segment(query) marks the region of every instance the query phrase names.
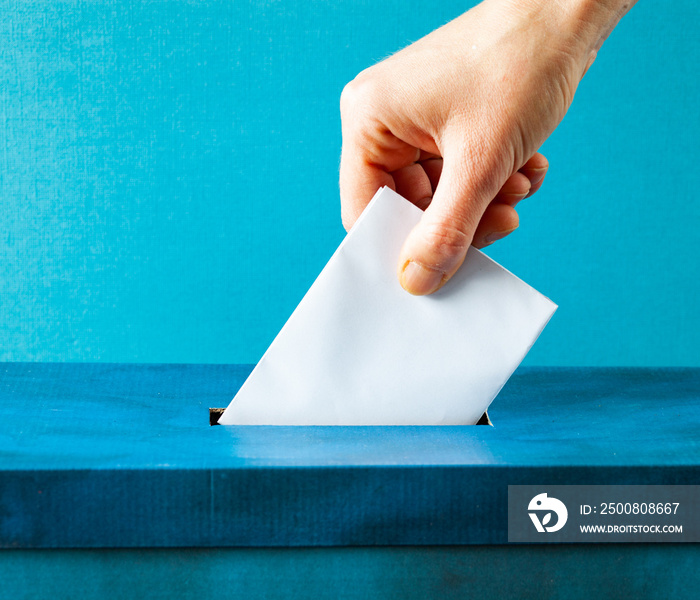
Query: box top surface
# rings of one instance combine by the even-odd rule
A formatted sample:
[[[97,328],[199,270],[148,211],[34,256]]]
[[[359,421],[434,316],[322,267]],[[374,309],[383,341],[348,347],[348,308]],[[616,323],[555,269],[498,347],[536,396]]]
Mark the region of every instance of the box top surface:
[[[700,463],[700,369],[520,368],[491,406],[490,415],[495,427],[277,427],[209,426],[208,408],[226,406],[252,368],[247,365],[166,365],[43,363],[4,363],[0,368],[0,409],[1,469],[228,468],[387,465],[491,465],[496,466],[619,465],[694,465]]]

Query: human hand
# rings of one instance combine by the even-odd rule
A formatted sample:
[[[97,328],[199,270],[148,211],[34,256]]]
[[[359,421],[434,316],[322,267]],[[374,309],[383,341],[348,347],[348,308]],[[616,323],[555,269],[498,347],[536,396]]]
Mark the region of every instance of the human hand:
[[[399,258],[398,273],[402,287],[415,295],[435,292],[459,269],[471,244],[481,248],[509,234],[518,226],[516,203],[540,189],[549,163],[536,151],[558,125],[570,106],[579,82],[592,63],[605,38],[630,6],[621,0],[512,1],[508,0],[486,0],[455,20],[385,60],[360,73],[343,91],[341,102],[343,141],[340,172],[340,185],[343,225],[349,230],[377,190],[384,185],[394,189],[426,212],[405,242]]]

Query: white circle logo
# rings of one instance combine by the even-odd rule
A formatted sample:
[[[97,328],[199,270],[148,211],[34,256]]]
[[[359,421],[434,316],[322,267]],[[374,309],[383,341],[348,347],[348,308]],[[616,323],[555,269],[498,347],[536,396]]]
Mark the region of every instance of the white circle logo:
[[[553,497],[548,497],[546,493],[542,493],[535,496],[530,502],[528,506],[528,513],[537,531],[541,533],[548,532],[556,532],[563,528],[568,518],[568,512],[566,507],[563,502]],[[556,521],[551,526],[552,514],[556,515]]]

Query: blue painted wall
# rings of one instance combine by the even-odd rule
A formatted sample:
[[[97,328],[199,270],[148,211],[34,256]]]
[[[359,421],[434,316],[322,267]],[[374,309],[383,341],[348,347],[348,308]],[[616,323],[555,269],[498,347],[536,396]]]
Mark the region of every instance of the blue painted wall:
[[[338,100],[343,85],[362,69],[461,13],[464,4],[453,0],[428,5],[414,0],[270,1],[153,2],[110,0],[99,2],[0,1],[0,360],[191,362],[256,362],[343,236],[337,189],[340,131]],[[641,1],[612,35],[582,85],[568,117],[544,148],[553,168],[541,193],[521,205],[521,230],[492,249],[491,255],[560,304],[559,311],[526,361],[533,365],[700,365],[700,251],[698,68],[700,40],[696,27],[700,9],[693,0],[668,2]]]

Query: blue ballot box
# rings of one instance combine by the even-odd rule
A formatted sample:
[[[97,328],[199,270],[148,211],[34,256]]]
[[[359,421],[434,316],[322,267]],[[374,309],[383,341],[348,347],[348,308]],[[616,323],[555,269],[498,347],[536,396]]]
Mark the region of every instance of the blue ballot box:
[[[209,408],[226,406],[252,368],[244,365],[180,365],[4,363],[0,369],[0,584],[1,598],[193,597],[338,598],[489,598],[694,597],[700,584],[698,544],[508,544],[508,485],[655,484],[700,484],[700,369],[631,369],[521,368],[506,386],[489,411],[494,426],[436,427],[257,427],[209,426]]]

